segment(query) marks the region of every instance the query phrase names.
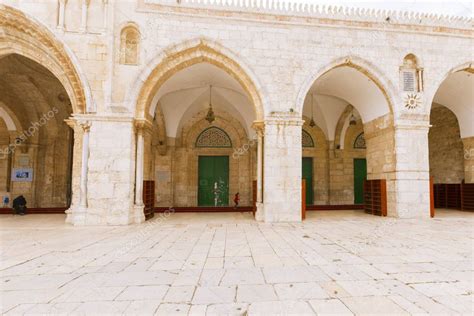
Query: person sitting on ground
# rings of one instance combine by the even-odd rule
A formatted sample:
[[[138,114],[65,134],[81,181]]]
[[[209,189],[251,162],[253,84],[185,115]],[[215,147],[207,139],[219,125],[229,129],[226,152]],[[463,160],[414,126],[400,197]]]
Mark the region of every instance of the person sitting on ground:
[[[19,215],[25,215],[27,207],[26,206],[27,202],[24,196],[22,195],[20,195],[13,200],[13,208],[16,214]]]

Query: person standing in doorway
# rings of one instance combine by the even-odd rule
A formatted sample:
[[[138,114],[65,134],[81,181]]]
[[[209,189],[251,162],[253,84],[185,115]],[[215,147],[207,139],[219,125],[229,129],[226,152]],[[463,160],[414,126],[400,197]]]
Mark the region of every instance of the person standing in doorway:
[[[239,192],[237,192],[234,197],[234,209],[236,209],[238,207],[240,199],[240,195]]]

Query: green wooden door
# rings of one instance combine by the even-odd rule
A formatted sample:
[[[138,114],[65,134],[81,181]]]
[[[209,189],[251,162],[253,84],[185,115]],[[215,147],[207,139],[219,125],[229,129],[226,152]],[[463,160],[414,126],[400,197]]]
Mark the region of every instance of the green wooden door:
[[[198,161],[198,206],[229,206],[229,156],[199,156]]]
[[[357,204],[363,204],[364,202],[364,192],[363,188],[364,184],[364,181],[367,177],[367,164],[366,159],[354,159],[354,203]]]
[[[302,178],[306,180],[306,205],[313,205],[313,158],[309,157],[303,157],[302,162]]]

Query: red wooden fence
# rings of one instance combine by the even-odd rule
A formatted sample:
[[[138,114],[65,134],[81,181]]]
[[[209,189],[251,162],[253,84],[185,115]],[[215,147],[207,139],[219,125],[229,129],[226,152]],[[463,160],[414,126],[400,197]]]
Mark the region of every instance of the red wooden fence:
[[[467,184],[463,183],[461,185],[461,210],[466,211],[474,211],[474,183]]]
[[[430,216],[432,219],[435,215],[435,209],[434,194],[434,190],[433,177],[430,177],[430,183],[429,181],[430,189]]]
[[[253,216],[255,217],[256,212],[257,194],[257,180],[253,180],[252,185],[252,208]]]
[[[143,181],[143,195],[144,211],[145,219],[147,220],[153,217],[154,217],[154,211],[155,189],[155,182],[151,180],[147,180]]]
[[[301,180],[301,218],[302,220],[306,219],[306,179],[302,179],[304,180]]]
[[[383,216],[387,216],[387,202],[386,179],[381,179],[379,180],[364,180],[364,208],[365,212],[369,214]]]
[[[474,184],[468,184],[463,183],[459,184],[433,184],[434,192],[434,204],[435,208],[439,208],[456,209],[468,211],[474,211]]]
[[[302,200],[302,220],[305,220],[306,216],[306,180],[304,179],[302,179],[302,189],[301,187],[302,192],[301,196]]]

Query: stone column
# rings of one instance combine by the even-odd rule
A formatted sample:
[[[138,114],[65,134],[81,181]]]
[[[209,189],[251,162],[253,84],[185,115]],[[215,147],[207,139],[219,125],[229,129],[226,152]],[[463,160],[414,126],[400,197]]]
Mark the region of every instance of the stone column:
[[[264,151],[263,182],[265,186],[263,197],[264,220],[267,222],[296,222],[301,221],[301,209],[302,203],[301,199],[302,159],[302,129],[303,121],[298,113],[292,112],[274,112],[265,120],[264,141]]]
[[[87,208],[87,187],[88,171],[89,149],[89,139],[91,123],[87,121],[84,121],[79,123],[83,130],[82,143],[82,162],[81,166],[80,187],[80,199],[79,208],[83,209]]]
[[[61,30],[64,30],[65,28],[65,11],[67,0],[59,0],[59,10],[58,15],[59,13],[58,19],[58,23],[57,27]]]
[[[143,188],[144,156],[144,125],[141,121],[136,123],[137,144],[136,147],[136,163],[135,186],[135,205],[139,207],[144,207],[143,200]]]
[[[429,121],[404,121],[395,123],[394,131],[395,151],[395,171],[393,174],[387,173],[388,215],[403,218],[430,218],[430,187],[428,134],[429,128]]]
[[[90,123],[82,122],[82,124],[74,118],[66,119],[65,121],[69,127],[73,130],[74,134],[73,160],[72,173],[71,175],[72,179],[71,183],[72,187],[72,191],[71,204],[68,210],[66,210],[67,217],[66,218],[66,222],[76,225],[84,225],[87,211],[87,176],[88,166],[83,163],[86,156],[86,164],[88,164],[89,152]],[[87,139],[85,139],[85,132],[87,129]],[[84,186],[86,190],[84,191]],[[85,204],[85,206],[80,207]]]
[[[474,183],[474,136],[469,137],[465,138],[462,139],[464,147],[464,177],[465,183]]]
[[[263,145],[264,139],[263,135],[264,133],[264,122],[254,122],[253,126],[256,131],[257,135],[257,191],[257,195],[256,208],[257,208],[255,216],[256,220],[260,221],[264,221],[263,198],[263,149],[264,143]]]
[[[98,116],[91,114],[76,114],[71,121],[75,122],[75,134],[79,139],[83,132],[82,141],[78,143],[83,146],[82,151],[74,148],[73,177],[73,192],[82,192],[78,200],[73,193],[73,204],[67,212],[67,221],[76,225],[126,225],[134,223],[139,223],[144,221],[143,207],[135,207],[134,187],[135,183],[136,134],[134,119],[120,115]],[[88,127],[92,123],[94,128],[89,131]],[[92,122],[86,125],[79,122]],[[86,208],[81,206],[86,204]]]
[[[107,26],[109,18],[108,15],[108,0],[102,0],[103,6],[104,17],[103,20],[103,29],[106,30],[107,30]]]
[[[87,30],[87,25],[88,11],[89,3],[90,5],[90,0],[82,0],[81,19],[80,32],[81,32],[85,33]]]

